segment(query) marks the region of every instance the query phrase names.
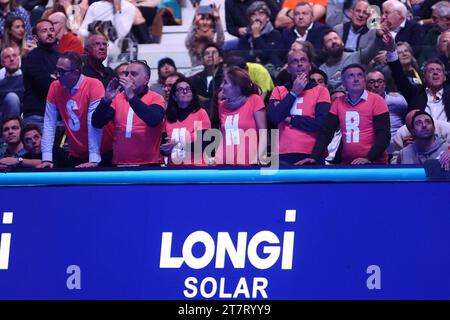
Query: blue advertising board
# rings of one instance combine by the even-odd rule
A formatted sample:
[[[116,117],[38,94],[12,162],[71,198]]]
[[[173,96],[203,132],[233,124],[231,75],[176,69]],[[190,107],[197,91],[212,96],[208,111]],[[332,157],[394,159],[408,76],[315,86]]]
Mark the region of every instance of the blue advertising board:
[[[450,299],[450,182],[306,183],[228,183],[169,183],[125,185],[40,185],[25,187],[12,186],[0,188],[0,299],[155,299],[159,300],[208,299],[427,299]]]

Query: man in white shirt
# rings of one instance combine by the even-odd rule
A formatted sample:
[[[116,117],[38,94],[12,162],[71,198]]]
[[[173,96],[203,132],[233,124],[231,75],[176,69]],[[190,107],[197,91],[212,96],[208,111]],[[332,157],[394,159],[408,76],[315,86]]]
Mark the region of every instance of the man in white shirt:
[[[110,56],[115,56],[120,53],[119,46],[120,43],[131,30],[136,13],[136,7],[126,0],[101,0],[90,5],[87,11],[82,24],[78,32],[80,36],[85,37],[89,36],[89,25],[95,21],[111,21],[112,24],[116,32],[117,39],[111,39],[111,35],[109,35],[110,39],[110,46],[108,50]]]

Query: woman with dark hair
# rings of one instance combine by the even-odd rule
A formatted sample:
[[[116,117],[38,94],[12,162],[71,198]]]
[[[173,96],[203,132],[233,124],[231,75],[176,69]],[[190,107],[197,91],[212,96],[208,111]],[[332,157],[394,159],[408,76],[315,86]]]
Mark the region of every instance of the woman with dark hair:
[[[199,165],[203,165],[207,164],[207,160],[201,155],[194,155],[194,143],[197,141],[200,131],[203,138],[203,132],[211,128],[211,123],[207,113],[200,105],[196,91],[188,78],[181,77],[175,81],[171,88],[166,113],[166,121],[164,131],[167,136],[166,143],[162,144],[160,148],[162,154],[169,157],[169,164]]]
[[[252,82],[247,71],[238,67],[231,67],[225,71],[221,88],[224,100],[218,103],[218,113],[221,125],[222,139],[220,145],[216,152],[215,163],[219,165],[224,164],[239,165],[266,164],[267,134],[267,122],[265,106],[263,101],[259,95],[259,89],[257,85]]]
[[[33,41],[27,41],[25,34],[25,24],[22,18],[18,16],[9,16],[6,20],[4,30],[3,38],[1,44],[1,50],[8,47],[17,48],[19,51],[22,58],[37,46]]]
[[[26,38],[28,40],[32,40],[32,29],[28,12],[22,7],[17,4],[16,0],[0,0],[0,33],[3,38],[4,33],[5,23],[6,19],[11,16],[15,16],[20,17],[25,24]]]

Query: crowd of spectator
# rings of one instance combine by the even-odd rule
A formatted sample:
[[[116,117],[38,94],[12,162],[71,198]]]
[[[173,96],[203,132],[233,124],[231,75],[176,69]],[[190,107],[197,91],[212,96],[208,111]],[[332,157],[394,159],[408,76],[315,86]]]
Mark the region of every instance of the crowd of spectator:
[[[225,22],[220,18],[220,5],[195,1],[194,17],[185,42],[192,68],[187,74],[180,73],[172,56],[158,60],[157,75],[153,75],[147,61],[137,59],[127,51],[133,41],[144,44],[158,42],[155,21],[163,19],[179,23],[179,4],[160,0],[38,1],[31,9],[29,1],[0,0],[1,69],[0,74],[0,109],[1,125],[0,168],[32,167],[37,168],[117,166],[155,166],[274,165],[338,164],[351,165],[378,164],[423,164],[429,160],[437,160],[444,170],[449,170],[450,156],[450,1],[424,0],[354,0],[332,1],[225,0]],[[234,37],[225,42],[225,31]],[[107,66],[116,60],[115,70]]]

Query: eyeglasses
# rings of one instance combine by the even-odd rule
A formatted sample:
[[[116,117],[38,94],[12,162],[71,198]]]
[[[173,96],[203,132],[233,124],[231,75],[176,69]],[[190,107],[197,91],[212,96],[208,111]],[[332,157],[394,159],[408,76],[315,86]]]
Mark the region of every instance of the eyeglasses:
[[[176,89],[176,93],[180,94],[184,93],[182,94],[187,94],[192,92],[192,89],[189,87],[187,87],[183,88],[181,87]]]
[[[386,81],[382,79],[370,79],[372,80],[368,80],[367,83],[372,85],[376,83],[381,85],[382,84]]]
[[[55,69],[56,73],[60,75],[64,75],[66,74],[74,71],[78,69],[75,69],[67,70],[60,68],[56,67]]]

